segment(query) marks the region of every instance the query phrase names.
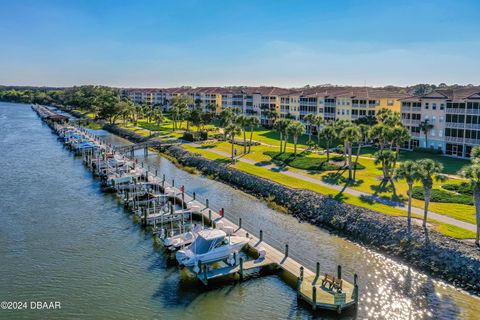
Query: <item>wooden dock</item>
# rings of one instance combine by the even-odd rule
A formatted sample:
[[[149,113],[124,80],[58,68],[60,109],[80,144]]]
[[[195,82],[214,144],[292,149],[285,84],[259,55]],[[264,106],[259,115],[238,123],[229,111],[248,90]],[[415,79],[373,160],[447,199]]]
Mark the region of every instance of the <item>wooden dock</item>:
[[[321,309],[332,310],[339,312],[356,306],[358,302],[358,293],[357,278],[355,274],[353,284],[343,279],[340,265],[334,275],[329,274],[341,282],[341,290],[336,289],[332,290],[326,285],[322,285],[325,272],[320,270],[320,265],[317,261],[316,271],[310,270],[289,256],[289,248],[287,243],[283,249],[276,248],[265,241],[262,236],[263,232],[259,229],[259,237],[253,236],[250,232],[243,228],[241,219],[236,224],[209,207],[208,200],[203,203],[196,199],[195,192],[191,195],[187,194],[184,187],[179,188],[175,186],[173,180],[171,184],[165,181],[165,175],[161,178],[143,165],[137,165],[137,161],[121,155],[122,159],[135,169],[135,175],[146,180],[150,184],[155,186],[175,203],[181,205],[190,214],[194,214],[211,225],[227,227],[234,231],[236,235],[247,237],[250,239],[246,249],[252,251],[257,258],[253,260],[247,260],[239,259],[239,263],[222,268],[210,269],[206,266],[197,273],[198,278],[207,285],[209,280],[238,275],[242,280],[248,272],[269,268],[279,270],[289,278],[294,280],[298,298],[303,300],[310,304],[313,310]],[[84,135],[91,136],[91,140],[97,144],[101,152],[115,154],[115,148],[100,139],[82,128],[77,128],[78,132]],[[147,209],[142,220],[147,224],[154,224],[163,216],[156,213],[149,215]],[[43,107],[32,108],[46,121],[53,116],[51,111]],[[171,212],[170,219],[181,219],[186,217],[184,210]],[[60,125],[49,123],[57,131]]]

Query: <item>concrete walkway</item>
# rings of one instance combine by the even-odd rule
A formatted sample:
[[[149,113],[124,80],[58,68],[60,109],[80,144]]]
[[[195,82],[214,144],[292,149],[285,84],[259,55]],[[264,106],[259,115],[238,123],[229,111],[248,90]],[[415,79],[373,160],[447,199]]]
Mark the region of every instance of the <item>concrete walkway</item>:
[[[279,173],[280,174],[302,180],[333,189],[337,190],[337,191],[361,198],[373,201],[406,211],[408,210],[407,206],[402,203],[389,200],[371,194],[346,187],[327,183],[313,177],[296,172],[286,170],[272,164],[262,166],[262,168],[268,169]],[[471,231],[476,232],[476,225],[463,221],[433,212],[429,211],[428,216],[430,218],[444,223],[453,225]],[[213,149],[208,149],[208,151],[225,157],[230,158],[231,154],[221,151]],[[257,165],[258,162],[248,159],[242,158],[241,156],[236,158],[235,160],[253,165]],[[416,214],[423,217],[423,208],[412,207],[412,214]],[[203,146],[195,143],[188,143],[188,145],[201,149]]]

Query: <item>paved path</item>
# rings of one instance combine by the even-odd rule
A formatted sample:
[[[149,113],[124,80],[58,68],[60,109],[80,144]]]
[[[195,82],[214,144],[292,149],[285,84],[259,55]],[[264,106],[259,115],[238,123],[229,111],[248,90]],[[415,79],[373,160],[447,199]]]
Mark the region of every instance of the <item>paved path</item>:
[[[402,203],[389,200],[364,192],[338,185],[330,184],[313,177],[296,172],[285,170],[273,164],[262,166],[262,168],[271,170],[287,176],[313,183],[322,186],[337,190],[342,193],[345,193],[354,196],[370,200],[397,208],[406,211],[409,209]],[[463,221],[433,212],[429,211],[429,218],[445,223],[460,227],[464,229],[476,232],[476,225]],[[241,157],[237,157],[236,160],[253,165],[257,165],[258,162],[250,159],[246,159]],[[231,157],[231,154],[221,151],[213,149],[208,149],[208,151],[226,157]],[[412,207],[412,214],[416,214],[423,217],[423,208]],[[195,143],[189,143],[190,146],[196,147],[201,149],[203,146]]]

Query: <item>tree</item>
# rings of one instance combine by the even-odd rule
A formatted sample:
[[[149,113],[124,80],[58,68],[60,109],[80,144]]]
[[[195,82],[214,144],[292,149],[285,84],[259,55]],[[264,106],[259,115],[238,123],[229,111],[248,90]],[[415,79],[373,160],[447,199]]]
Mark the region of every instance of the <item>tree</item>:
[[[161,124],[164,120],[164,116],[162,111],[160,107],[156,107],[155,109],[154,107],[153,116],[152,114],[153,120],[158,128],[158,130]]]
[[[476,146],[472,148],[471,155],[471,164],[463,168],[461,172],[461,176],[469,180],[473,186],[473,198],[475,207],[476,217],[476,223],[477,227],[476,234],[476,238],[475,242],[477,246],[480,246],[480,147]]]
[[[197,127],[197,131],[198,131],[203,121],[201,108],[199,107],[194,107],[193,110],[192,110],[188,113],[187,122],[192,124],[193,126]]]
[[[392,150],[384,149],[386,150],[381,150],[376,152],[375,155],[375,159],[374,161],[375,165],[381,164],[383,173],[383,180],[386,181],[390,180],[390,172],[392,168],[392,164],[394,163],[395,159],[395,154]]]
[[[429,119],[424,119],[426,120],[421,121],[418,126],[421,132],[422,131],[424,133],[425,137],[425,147],[428,148],[428,134],[430,130],[434,128],[434,126],[433,125],[429,123]]]
[[[305,116],[303,120],[307,124],[308,128],[307,132],[309,139],[308,137],[308,141],[311,141],[311,138],[313,131],[312,129],[314,121],[315,121],[316,115],[313,114],[309,114]]]
[[[389,132],[389,127],[382,123],[379,123],[371,127],[369,134],[370,139],[375,140],[378,142],[379,147],[380,151],[383,151],[385,146],[386,142]]]
[[[353,168],[352,156],[353,150],[353,143],[361,141],[362,137],[362,135],[358,127],[354,125],[352,125],[345,128],[340,132],[339,137],[341,139],[344,141],[344,147],[348,157],[349,180],[350,181],[354,180],[353,179],[353,174],[352,176]]]
[[[443,166],[440,162],[429,159],[423,159],[417,162],[420,180],[422,184],[424,192],[424,210],[423,227],[426,227],[428,211],[429,204],[431,196],[431,191],[433,187],[433,181],[443,181],[447,178],[440,174],[443,170]]]
[[[250,133],[250,137],[249,141],[248,152],[249,154],[251,152],[251,148],[253,135],[253,131],[260,125],[260,120],[255,116],[249,116],[248,119],[248,125]]]
[[[244,154],[245,154],[247,150],[246,137],[246,132],[248,128],[249,124],[249,117],[248,117],[244,115],[240,115],[236,117],[236,124],[241,128],[243,135],[243,139],[244,143],[243,144],[244,150]]]
[[[274,124],[274,129],[279,133],[280,143],[280,153],[282,153],[284,149],[283,148],[283,142],[287,133],[287,127],[291,120],[287,119],[277,119]]]
[[[319,131],[318,131],[317,135],[318,139],[318,143],[320,146],[320,139],[322,139],[325,141],[325,145],[327,157],[327,163],[330,159],[330,148],[332,144],[335,140],[337,136],[336,131],[332,125],[327,125]]]
[[[239,135],[241,133],[241,129],[238,125],[234,123],[230,123],[225,129],[225,133],[226,135],[230,140],[232,148],[231,149],[231,157],[233,162],[235,161],[234,156],[235,156],[234,151],[235,140],[235,136]]]
[[[225,130],[230,124],[234,123],[234,121],[236,117],[234,110],[231,108],[226,108],[221,111],[219,116],[220,124],[220,125],[224,130],[225,140],[227,137],[227,135]]]
[[[395,178],[397,180],[405,179],[408,186],[408,201],[407,222],[407,227],[408,235],[411,236],[411,208],[413,184],[420,179],[419,170],[418,165],[414,161],[408,160],[402,163],[401,163],[399,167],[396,171]]]
[[[368,137],[368,133],[370,128],[368,125],[364,124],[359,124],[358,126],[361,136],[360,140],[357,143],[357,152],[355,160],[353,176],[353,180],[357,179],[356,178],[356,172],[359,158],[363,144],[367,142],[366,141]]]
[[[399,157],[400,148],[402,144],[409,141],[411,137],[410,132],[407,128],[403,127],[395,127],[389,131],[388,135],[389,134],[391,149],[394,147],[395,149],[395,160],[393,166],[394,167],[395,167]]]
[[[291,134],[293,138],[294,148],[294,158],[296,158],[297,152],[297,148],[298,138],[305,133],[305,127],[301,122],[297,121],[292,121],[288,124],[287,129],[287,131]]]
[[[184,120],[184,119],[188,112],[189,108],[190,105],[193,104],[193,100],[190,96],[186,95],[178,95],[174,97],[173,97],[171,101],[171,107],[173,126],[173,131],[178,130],[176,129],[181,129],[181,121]],[[180,121],[180,126],[177,126],[179,121]]]

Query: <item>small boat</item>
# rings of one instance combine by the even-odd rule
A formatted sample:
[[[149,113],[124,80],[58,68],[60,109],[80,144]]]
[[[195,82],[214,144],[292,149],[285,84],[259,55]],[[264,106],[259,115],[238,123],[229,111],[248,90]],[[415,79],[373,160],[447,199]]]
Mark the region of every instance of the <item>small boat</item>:
[[[199,232],[196,238],[191,245],[186,248],[187,249],[179,250],[176,254],[176,258],[180,265],[197,268],[198,262],[205,263],[210,263],[228,259],[233,253],[239,251],[249,242],[249,238],[238,236],[227,236],[224,230],[216,229],[207,229]]]
[[[180,234],[163,239],[163,243],[165,247],[172,251],[175,251],[186,246],[190,245],[197,237],[199,232],[203,229],[201,225],[195,225],[191,231]]]

